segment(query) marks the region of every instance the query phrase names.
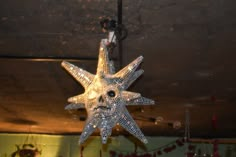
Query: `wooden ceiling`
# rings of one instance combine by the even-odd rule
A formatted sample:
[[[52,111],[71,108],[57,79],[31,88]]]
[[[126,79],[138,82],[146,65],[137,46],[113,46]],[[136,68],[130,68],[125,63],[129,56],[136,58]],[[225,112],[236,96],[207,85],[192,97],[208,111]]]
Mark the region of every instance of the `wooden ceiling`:
[[[144,56],[142,67],[144,74],[130,89],[156,101],[155,106],[128,107],[130,112],[146,135],[155,136],[185,136],[186,111],[188,111],[190,119],[190,128],[191,136],[211,138],[218,137],[236,137],[235,115],[236,95],[236,66],[235,62],[236,56],[236,2],[232,0],[182,0],[178,1],[170,0],[124,0],[123,5],[123,23],[129,32],[127,37],[123,42],[123,66],[127,64],[140,55]],[[63,109],[67,103],[67,98],[83,92],[82,86],[78,83],[61,68],[60,64],[63,59],[67,60],[93,73],[96,69],[99,44],[100,40],[107,37],[106,33],[102,32],[99,22],[105,17],[117,18],[117,0],[40,0],[36,1],[28,0],[2,0],[0,6],[0,132],[17,132],[57,134],[79,134],[83,128],[86,112],[81,110],[68,112]],[[113,130],[113,135],[128,134],[121,127]],[[117,71],[119,66],[118,52],[116,49],[111,57],[116,58]],[[155,119],[162,119],[156,126]],[[182,124],[176,128],[174,124]]]

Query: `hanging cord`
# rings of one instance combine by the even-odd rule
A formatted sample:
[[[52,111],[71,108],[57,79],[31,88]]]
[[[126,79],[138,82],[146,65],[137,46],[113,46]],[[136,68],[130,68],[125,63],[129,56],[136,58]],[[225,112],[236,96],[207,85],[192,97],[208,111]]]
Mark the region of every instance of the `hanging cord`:
[[[22,147],[25,148],[29,147],[30,148],[37,148],[38,150],[37,145],[37,143],[34,137],[31,132],[31,126],[29,126],[29,131],[27,136],[24,142]]]
[[[32,141],[31,138],[32,138],[31,135],[31,126],[29,126],[29,130],[26,138],[23,144],[23,148],[28,146],[32,148],[34,147],[34,144],[30,142]]]
[[[114,49],[117,45],[117,43],[119,43],[125,39],[127,38],[128,34],[128,32],[124,25],[119,25],[121,26],[117,26],[114,30],[115,31],[109,31],[109,35],[112,35],[108,37],[109,39],[109,44],[107,45],[108,51],[111,55]],[[120,51],[119,53],[121,53]]]
[[[116,29],[116,33],[118,41],[122,41],[127,38],[128,34],[128,30],[126,28],[123,24],[119,24],[121,25],[118,25]]]
[[[186,141],[188,142],[190,138],[190,120],[189,111],[190,110],[186,109],[185,114],[185,138],[184,136],[185,140]]]
[[[187,108],[185,111],[185,135],[184,140],[187,144],[186,147],[186,151],[185,156],[187,157],[191,157],[189,156],[193,157],[196,153],[195,154],[196,149],[195,151],[196,147],[193,145],[191,145],[190,140],[190,120],[189,111]]]
[[[128,34],[128,32],[124,25],[122,23],[118,23],[114,20],[109,18],[105,18],[100,21],[100,24],[102,28],[103,32],[108,32],[108,38],[107,49],[110,55],[111,53],[111,56],[114,50],[116,46],[117,47],[118,47],[119,60],[120,64],[120,69],[122,68],[123,60],[122,62],[123,58],[122,41],[127,38]]]
[[[121,41],[127,38],[128,34],[128,30],[126,28],[123,24],[118,24],[117,21],[109,18],[105,18],[101,20],[100,23],[101,27],[104,32],[114,32],[112,39],[112,42],[114,38],[118,38],[114,40]]]

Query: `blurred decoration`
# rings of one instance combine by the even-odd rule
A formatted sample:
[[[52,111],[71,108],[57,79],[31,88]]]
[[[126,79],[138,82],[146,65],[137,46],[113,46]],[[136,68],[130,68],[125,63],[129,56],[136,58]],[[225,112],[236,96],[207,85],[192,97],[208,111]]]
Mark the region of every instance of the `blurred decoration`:
[[[225,157],[236,157],[236,145],[235,144],[233,145],[228,145],[225,151]]]
[[[133,153],[127,152],[116,150],[110,150],[110,157],[155,157],[167,154],[168,153],[170,153],[178,149],[178,147],[181,147],[185,145],[185,140],[184,138],[180,138],[167,144],[162,146],[149,151],[142,152],[138,152],[137,150],[137,146],[135,146],[135,149]],[[191,150],[193,149],[191,148],[190,148]]]
[[[214,140],[213,145],[213,157],[220,157],[218,149],[219,149],[218,144],[219,146],[219,141],[218,140]]]
[[[161,116],[157,117],[156,117],[154,122],[156,126],[158,123],[164,122],[162,121],[164,120],[163,117],[159,117]]]
[[[181,127],[181,122],[179,121],[174,121],[173,124],[173,128],[176,129],[180,129]]]
[[[180,121],[172,120],[164,120],[164,118],[160,116],[156,117],[152,117],[151,115],[150,117],[138,115],[135,116],[135,115],[133,116],[135,120],[149,122],[154,123],[154,125],[161,125],[159,124],[163,125],[163,124],[174,129],[180,129],[182,125]]]
[[[196,150],[196,146],[191,143],[187,142],[187,146],[186,157],[194,157]]]
[[[36,141],[33,136],[34,135],[29,134],[28,135],[25,140],[23,144],[16,144],[16,149],[17,147],[16,151],[11,154],[11,157],[40,157],[42,151],[38,146]]]
[[[11,154],[11,157],[39,157],[41,153],[41,149],[40,151],[35,145],[31,144],[23,144],[22,147],[20,145],[16,145],[17,150]]]
[[[136,115],[135,113],[131,116],[133,116],[134,120],[138,121],[142,121],[154,123],[154,125],[165,125],[171,128],[176,129],[180,129],[182,127],[182,123],[180,121],[174,120],[163,120],[165,119],[161,116],[155,117],[151,117],[153,116],[148,117],[140,115]],[[85,121],[87,118],[86,110],[84,109],[70,109],[72,110],[68,110],[68,113],[72,115],[72,119],[78,120],[81,121]],[[121,125],[120,127],[119,122],[115,127],[116,132],[121,130]],[[140,110],[140,112],[144,111],[143,107],[139,107],[141,108],[138,108],[138,113]]]
[[[225,153],[225,157],[232,157],[233,151],[232,147],[228,146],[227,147]]]
[[[207,141],[207,144],[206,141],[203,140],[199,146],[198,144],[198,148],[199,149],[195,150],[194,156],[192,157],[220,157],[218,150],[218,141],[216,140]]]

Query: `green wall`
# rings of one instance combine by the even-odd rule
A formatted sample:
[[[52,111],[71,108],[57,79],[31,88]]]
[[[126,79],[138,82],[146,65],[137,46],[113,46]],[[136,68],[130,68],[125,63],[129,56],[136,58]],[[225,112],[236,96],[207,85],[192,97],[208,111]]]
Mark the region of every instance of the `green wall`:
[[[146,151],[153,156],[153,154],[159,151],[163,154],[155,156],[170,157],[184,157],[186,152],[189,148],[188,144],[184,144],[183,146],[179,146],[175,141],[181,138],[175,137],[170,138],[164,137],[147,137],[149,141],[148,145],[143,145],[133,137],[128,137],[126,138],[122,136],[112,137],[109,140],[107,145],[101,145],[100,137],[94,136],[89,138],[83,146],[84,147],[78,146],[78,140],[79,136],[75,135],[64,135],[66,136],[58,135],[53,135],[31,134],[0,134],[0,157],[11,157],[11,154],[17,150],[16,144],[22,148],[24,144],[32,144],[36,146],[39,150],[42,150],[40,157],[81,157],[83,154],[83,157],[100,157],[100,152],[102,157],[110,157],[110,151],[115,152],[117,157],[121,154],[125,155],[133,153],[135,150],[141,154],[145,154]],[[219,144],[219,150],[221,157],[236,157],[236,145],[232,144]],[[211,154],[213,148],[212,144],[200,143],[192,143],[196,151],[201,150],[202,154],[205,153]],[[164,149],[174,146],[176,147],[167,153],[163,151]],[[83,149],[82,154],[81,153],[82,147]]]

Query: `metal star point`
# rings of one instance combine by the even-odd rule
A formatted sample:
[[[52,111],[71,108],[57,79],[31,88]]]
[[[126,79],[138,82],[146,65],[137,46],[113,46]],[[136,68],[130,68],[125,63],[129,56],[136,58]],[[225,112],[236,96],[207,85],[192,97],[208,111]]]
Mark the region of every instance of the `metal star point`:
[[[153,100],[143,97],[138,93],[126,91],[133,82],[144,72],[142,69],[138,70],[137,69],[143,59],[142,55],[136,59],[119,71],[115,73],[113,61],[109,60],[107,47],[106,44],[107,40],[103,39],[100,44],[99,55],[97,70],[96,75],[90,73],[64,60],[61,65],[84,87],[85,91],[83,94],[77,95],[68,99],[71,104],[68,105],[64,108],[68,110],[74,109],[85,108],[88,116],[84,127],[79,140],[79,144],[84,143],[89,136],[98,128],[100,131],[101,139],[103,144],[107,143],[108,136],[111,136],[112,128],[118,124],[130,133],[141,141],[146,144],[148,142],[146,138],[136,123],[127,110],[126,105],[147,105],[154,104]]]

